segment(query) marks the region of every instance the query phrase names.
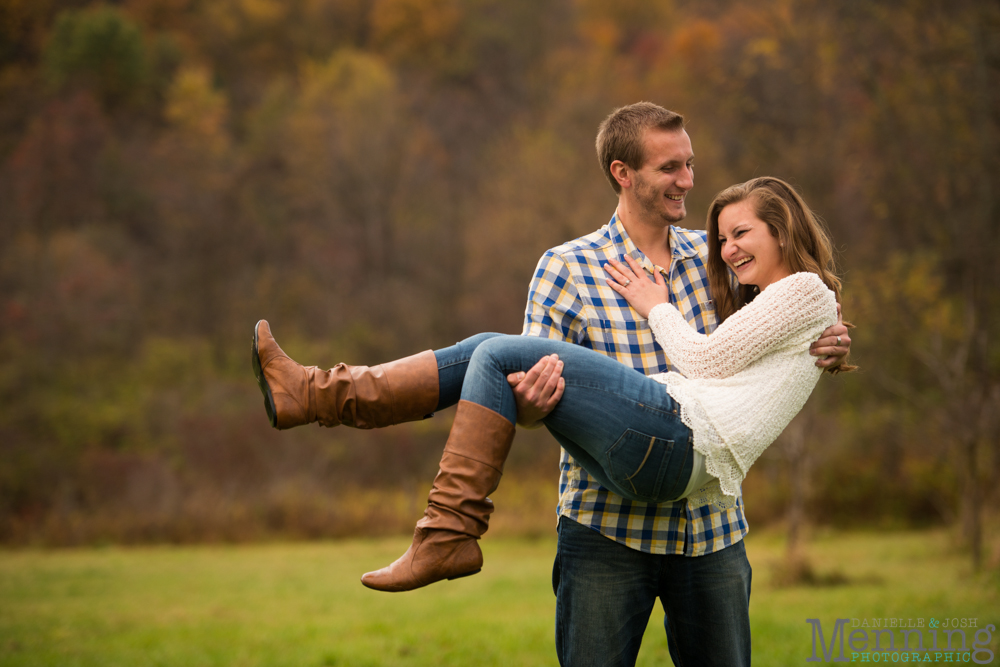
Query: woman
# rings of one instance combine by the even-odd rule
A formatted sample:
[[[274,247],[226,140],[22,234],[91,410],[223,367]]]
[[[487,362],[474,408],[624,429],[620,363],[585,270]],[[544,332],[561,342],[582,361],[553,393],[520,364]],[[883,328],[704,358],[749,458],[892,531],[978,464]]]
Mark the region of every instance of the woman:
[[[392,565],[362,577],[365,586],[388,591],[410,590],[441,580],[478,573],[483,559],[477,541],[486,530],[493,507],[487,496],[496,488],[513,438],[517,413],[507,374],[528,370],[543,356],[557,354],[564,364],[565,394],[542,421],[560,443],[597,481],[625,498],[649,503],[686,498],[693,504],[732,504],[748,468],[802,407],[821,373],[808,354],[809,344],[837,318],[840,283],[834,274],[830,240],[803,200],[785,182],[765,176],[730,188],[717,195],[708,213],[709,279],[721,323],[711,337],[696,333],[669,302],[662,275],[650,282],[634,260],[607,266],[608,284],[645,318],[671,362],[683,372],[647,377],[605,356],[569,343],[532,337],[480,334],[443,350],[429,351],[374,368],[339,366],[327,371],[299,366],[280,351],[263,320],[255,330],[253,362],[272,426],[286,428],[311,421],[371,428],[413,420],[457,402],[458,409],[424,513],[408,551]],[[735,290],[729,278],[734,273],[740,286]]]

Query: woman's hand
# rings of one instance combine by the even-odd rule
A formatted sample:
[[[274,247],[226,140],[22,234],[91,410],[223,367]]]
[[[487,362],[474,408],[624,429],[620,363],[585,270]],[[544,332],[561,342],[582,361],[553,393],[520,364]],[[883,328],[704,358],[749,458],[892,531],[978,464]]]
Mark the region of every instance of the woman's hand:
[[[625,298],[632,307],[644,318],[648,318],[649,313],[655,306],[669,301],[669,293],[661,272],[655,271],[654,282],[645,277],[645,271],[631,256],[625,255],[628,267],[613,259],[603,267],[610,277],[607,282],[610,287]]]

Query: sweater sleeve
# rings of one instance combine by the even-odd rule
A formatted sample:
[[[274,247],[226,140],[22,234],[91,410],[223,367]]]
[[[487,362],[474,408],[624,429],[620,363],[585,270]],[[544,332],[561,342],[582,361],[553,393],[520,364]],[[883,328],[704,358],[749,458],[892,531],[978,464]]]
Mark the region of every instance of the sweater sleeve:
[[[740,309],[708,335],[697,333],[674,307],[667,302],[654,307],[649,315],[648,321],[656,339],[674,365],[687,377],[714,378],[729,377],[742,370],[786,340],[804,330],[821,324],[828,326],[836,320],[836,306],[833,294],[815,273],[796,273],[768,287],[749,304]]]

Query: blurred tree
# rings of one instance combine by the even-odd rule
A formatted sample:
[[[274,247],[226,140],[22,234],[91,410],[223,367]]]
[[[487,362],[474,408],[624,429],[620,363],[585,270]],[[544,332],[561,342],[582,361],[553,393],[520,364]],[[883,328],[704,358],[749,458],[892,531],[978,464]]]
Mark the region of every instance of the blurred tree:
[[[309,535],[352,523],[325,523],[333,489],[353,480],[391,484],[434,466],[440,445],[432,421],[372,436],[304,429],[278,436],[258,427],[259,403],[246,376],[246,328],[261,316],[272,318],[306,363],[376,362],[487,329],[518,330],[531,267],[545,248],[594,229],[608,218],[615,200],[594,161],[594,129],[613,107],[647,98],[686,114],[699,164],[686,224],[696,228],[715,191],[765,172],[791,179],[831,226],[847,266],[847,317],[858,321],[855,352],[865,372],[831,381],[810,417],[837,428],[810,428],[780,465],[812,462],[813,498],[778,483],[752,489],[816,521],[918,524],[961,519],[970,546],[983,539],[975,510],[994,503],[1000,465],[993,417],[1000,356],[1000,279],[991,268],[997,248],[1000,9],[993,3],[959,0],[944,6],[925,0],[864,4],[810,0],[619,2],[584,0],[132,0],[96,5],[86,0],[0,0],[0,237],[0,344],[12,352],[0,375],[0,504],[19,517],[7,526],[42,526],[53,515],[79,526],[98,508],[131,504],[149,515],[118,535],[232,535],[217,526],[241,525],[247,535],[291,525]],[[200,521],[204,532],[167,526]]]
[[[137,98],[149,79],[149,64],[142,34],[138,27],[118,10],[112,7],[100,7],[94,9],[77,11],[73,10],[64,11],[57,17],[45,55],[48,81],[56,89],[77,86],[93,90],[107,107],[112,108]]]
[[[895,249],[910,255],[930,252],[936,260],[928,271],[917,264],[916,273],[902,273],[898,263],[886,263],[886,280],[909,283],[913,275],[926,275],[925,293],[939,296],[942,307],[928,307],[930,314],[913,317],[919,303],[899,303],[879,315],[882,320],[890,312],[904,314],[891,331],[905,331],[921,342],[924,331],[933,337],[922,346],[904,345],[910,363],[919,362],[931,375],[908,388],[913,393],[934,385],[942,392],[938,416],[949,421],[947,440],[956,448],[958,469],[963,471],[962,529],[976,568],[980,565],[982,541],[982,484],[984,448],[996,455],[995,401],[1000,383],[1000,363],[994,342],[1000,334],[1000,279],[990,266],[1000,247],[997,235],[1000,205],[994,190],[1000,174],[997,146],[1000,133],[1000,104],[996,92],[1000,84],[1000,6],[964,1],[947,7],[916,1],[909,3],[920,11],[901,15],[872,5],[864,13],[838,17],[838,28],[849,31],[856,46],[845,61],[854,80],[861,84],[856,96],[867,102],[868,112],[857,119],[856,130],[864,137],[865,155],[880,157],[870,162],[863,186],[878,218],[869,231],[876,266]]]
[[[982,520],[985,498],[983,490],[995,486],[997,442],[1000,437],[1000,380],[993,369],[976,368],[976,346],[987,333],[975,319],[975,313],[964,293],[948,293],[946,274],[939,262],[929,255],[914,257],[895,254],[883,269],[860,272],[854,281],[865,288],[855,292],[849,302],[861,319],[880,322],[877,330],[859,331],[859,344],[880,349],[880,356],[871,360],[869,371],[884,391],[913,405],[925,423],[926,432],[949,451],[962,487],[960,512],[962,533],[970,549],[975,568],[980,568],[982,555]]]
[[[109,121],[94,98],[88,92],[80,92],[70,97],[52,100],[38,112],[4,166],[6,188],[10,194],[0,212],[0,224],[9,234],[17,230],[30,229],[42,231],[76,226],[103,218],[105,210],[101,195],[101,160],[112,138]]]

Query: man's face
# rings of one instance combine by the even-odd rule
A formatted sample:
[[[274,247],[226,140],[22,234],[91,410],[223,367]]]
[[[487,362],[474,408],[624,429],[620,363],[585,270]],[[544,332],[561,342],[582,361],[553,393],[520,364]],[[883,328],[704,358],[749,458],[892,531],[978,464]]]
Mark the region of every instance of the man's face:
[[[651,218],[656,217],[669,223],[680,222],[686,216],[685,201],[687,192],[693,187],[694,171],[694,156],[689,136],[684,130],[670,131],[655,130],[646,130],[644,138],[644,150],[645,162],[639,170],[634,172],[632,194],[646,215]]]

